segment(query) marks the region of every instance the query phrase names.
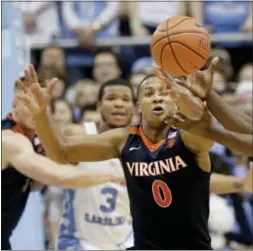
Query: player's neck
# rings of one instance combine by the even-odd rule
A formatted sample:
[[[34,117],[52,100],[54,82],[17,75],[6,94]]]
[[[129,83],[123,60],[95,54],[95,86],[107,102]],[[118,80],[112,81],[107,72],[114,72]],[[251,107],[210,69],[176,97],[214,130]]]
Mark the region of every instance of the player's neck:
[[[162,141],[160,140],[164,139],[168,130],[168,126],[166,125],[164,125],[159,128],[153,128],[149,126],[148,125],[146,121],[142,121],[141,126],[144,134],[152,143],[156,143]]]

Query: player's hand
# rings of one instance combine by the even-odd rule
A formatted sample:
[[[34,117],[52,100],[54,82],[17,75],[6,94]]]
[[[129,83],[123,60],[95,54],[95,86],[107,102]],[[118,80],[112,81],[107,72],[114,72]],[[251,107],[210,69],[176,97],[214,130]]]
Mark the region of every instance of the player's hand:
[[[154,64],[153,67],[155,73],[161,84],[161,86],[164,92],[171,98],[175,105],[176,110],[181,112],[187,116],[191,118],[199,118],[201,117],[203,113],[204,105],[202,101],[184,86],[186,85],[183,80],[178,80],[174,79],[161,68],[158,66]],[[169,115],[171,114],[166,114]]]
[[[17,98],[19,98],[23,100],[29,109],[33,114],[33,115],[37,115],[46,111],[47,107],[51,100],[53,90],[58,80],[55,78],[50,81],[49,80],[48,87],[46,88],[41,88],[39,83],[38,80],[36,72],[33,66],[31,64],[28,69],[25,70],[25,74],[24,81],[22,81],[19,79],[17,80],[19,87],[23,90],[17,96]]]
[[[213,76],[217,65],[219,61],[219,57],[216,57],[212,59],[210,66],[206,70],[202,71],[199,70],[190,75],[187,76],[186,82],[179,82],[177,83],[182,85],[182,84],[194,94],[200,98],[204,100],[207,98],[212,88],[213,82]]]
[[[175,127],[186,131],[190,133],[199,135],[204,136],[207,134],[212,125],[212,118],[206,106],[204,106],[204,110],[202,115],[201,117],[196,119],[194,118],[190,118],[184,114],[180,112],[175,113],[171,116],[167,116],[164,120],[165,124],[171,125]]]
[[[251,193],[253,193],[253,162],[250,162],[249,170],[248,171],[247,176],[244,182],[244,191]]]

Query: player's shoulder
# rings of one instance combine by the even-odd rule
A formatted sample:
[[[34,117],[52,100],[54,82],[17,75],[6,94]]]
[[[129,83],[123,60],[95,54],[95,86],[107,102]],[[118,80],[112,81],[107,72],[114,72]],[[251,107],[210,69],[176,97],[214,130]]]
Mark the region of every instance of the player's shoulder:
[[[15,147],[20,147],[18,148],[29,146],[33,147],[32,146],[32,144],[28,138],[24,135],[20,133],[14,132],[10,130],[3,130],[2,133],[2,142],[4,147],[7,146],[10,148]]]
[[[32,144],[28,138],[24,135],[23,134],[14,132],[10,130],[3,130],[2,133],[2,155],[5,163],[8,163],[10,159],[14,158],[18,154],[24,151],[34,151],[33,148]],[[7,166],[5,165],[4,165],[5,167]]]
[[[126,127],[122,128],[117,128],[107,131],[104,133],[100,134],[100,136],[104,137],[110,140],[114,146],[116,146],[118,153],[121,153],[124,146],[128,137],[130,128],[129,127]]]

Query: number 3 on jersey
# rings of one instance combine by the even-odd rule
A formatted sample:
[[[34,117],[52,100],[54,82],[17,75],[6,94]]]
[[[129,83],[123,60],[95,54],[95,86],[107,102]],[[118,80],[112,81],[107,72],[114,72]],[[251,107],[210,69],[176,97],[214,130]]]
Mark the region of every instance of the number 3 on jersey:
[[[166,183],[160,180],[155,180],[152,185],[152,190],[153,196],[155,201],[158,205],[159,206],[164,208],[169,207],[172,201],[172,195],[171,191]]]
[[[106,204],[104,205],[100,205],[100,209],[101,211],[106,213],[110,213],[114,211],[116,206],[116,202],[118,195],[118,191],[114,188],[108,187],[106,187],[101,190],[101,194],[105,196],[106,198]]]

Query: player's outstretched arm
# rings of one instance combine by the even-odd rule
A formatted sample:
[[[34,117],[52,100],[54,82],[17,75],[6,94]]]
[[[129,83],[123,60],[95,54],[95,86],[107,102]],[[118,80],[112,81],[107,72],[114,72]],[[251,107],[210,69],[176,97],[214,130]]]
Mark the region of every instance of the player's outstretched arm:
[[[106,132],[100,135],[88,135],[68,137],[62,137],[58,130],[53,125],[47,112],[47,107],[50,102],[54,86],[58,79],[53,79],[49,84],[48,88],[46,89],[41,88],[38,82],[37,76],[33,66],[30,66],[28,70],[25,71],[25,81],[18,81],[19,85],[24,91],[17,97],[23,99],[25,103],[34,116],[36,124],[36,131],[49,157],[58,162],[63,163],[86,161],[100,161],[114,158],[119,156],[119,148],[122,138],[124,135],[123,129],[114,129],[116,130]]]
[[[227,194],[236,193],[244,191],[251,193],[253,192],[253,165],[251,164],[249,168],[248,173],[246,178],[232,177],[234,176],[225,175],[214,173],[211,175],[210,186],[210,190],[212,193],[221,194]]]
[[[247,156],[252,157],[253,157],[253,140],[252,135],[248,134],[241,134],[230,131],[224,128],[221,128],[217,126],[213,126],[206,132],[205,136],[213,139],[217,142],[227,147]]]
[[[99,135],[76,135],[67,137],[61,134],[58,129],[54,127],[50,119],[49,115],[45,112],[46,113],[40,113],[35,116],[37,132],[46,151],[51,158],[58,162],[63,163],[72,163],[84,161],[101,161],[119,157],[119,151],[120,153],[119,147],[125,136],[126,129],[116,129],[103,133]]]
[[[214,173],[211,175],[210,184],[210,191],[211,193],[215,193],[220,195],[222,194],[226,194],[237,193],[243,191],[244,185],[244,179],[227,175],[217,174],[218,173]]]
[[[117,176],[109,175],[102,173],[96,174],[74,166],[68,165],[60,165],[45,157],[41,155],[35,153],[31,144],[29,140],[23,135],[11,132],[3,133],[2,143],[3,145],[3,149],[4,169],[9,165],[11,165],[17,169],[21,173],[35,180],[47,185],[53,185],[66,188],[76,188],[87,187],[103,183],[110,181],[115,182],[121,182],[122,178]]]
[[[246,115],[238,111],[225,102],[212,88],[213,82],[213,76],[215,72],[216,67],[219,61],[219,57],[215,57],[212,61],[208,69],[202,71],[198,71],[188,76],[186,81],[178,81],[178,84],[182,85],[186,87],[194,94],[200,98],[206,100],[208,109],[217,120],[228,130],[244,134],[252,134],[253,130],[252,119]]]
[[[188,117],[181,113],[177,113],[172,117],[167,118],[166,122],[177,127],[189,132],[191,134],[200,135],[206,138],[211,139],[229,148],[237,151],[248,156],[253,156],[253,144],[252,135],[248,134],[240,134],[232,132],[224,128],[219,127],[212,122],[212,117],[206,108],[203,114],[200,119],[193,119]]]
[[[223,126],[228,130],[244,134],[252,134],[253,132],[253,126],[252,122],[253,122],[251,118],[243,113],[238,111],[228,104],[213,90],[212,90],[208,96],[207,101],[207,106],[210,111]]]

